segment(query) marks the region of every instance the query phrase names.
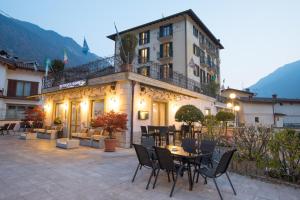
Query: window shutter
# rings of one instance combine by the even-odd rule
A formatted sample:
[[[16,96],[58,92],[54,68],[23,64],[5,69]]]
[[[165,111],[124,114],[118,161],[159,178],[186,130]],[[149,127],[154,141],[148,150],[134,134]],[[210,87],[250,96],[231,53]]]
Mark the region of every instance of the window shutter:
[[[163,35],[163,26],[161,26],[159,32],[159,37],[162,37]]]
[[[170,35],[173,35],[173,28],[172,24],[168,25],[170,26]]]
[[[147,43],[150,43],[150,31],[147,31]]]
[[[8,79],[7,94],[7,96],[12,97],[16,97],[16,89],[17,81],[15,80]]]
[[[163,44],[160,44],[160,58],[164,57],[163,56]]]
[[[147,51],[147,62],[149,62],[150,58],[150,48],[148,46]]]
[[[141,63],[141,50],[139,50],[138,53],[138,63]]]
[[[173,64],[169,64],[169,78],[173,78]]]
[[[38,93],[38,89],[39,83],[37,82],[31,82],[31,86],[30,95],[37,95]]]
[[[142,37],[141,39],[142,33],[139,33],[139,45],[142,45]]]
[[[169,48],[170,46],[169,51],[169,56],[172,57],[173,57],[173,45],[171,41],[169,44],[170,45]]]

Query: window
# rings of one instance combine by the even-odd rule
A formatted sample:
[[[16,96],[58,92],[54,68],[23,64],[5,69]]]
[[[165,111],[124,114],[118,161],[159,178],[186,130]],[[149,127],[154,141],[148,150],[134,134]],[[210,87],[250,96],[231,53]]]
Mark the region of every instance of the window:
[[[205,64],[205,53],[201,48],[200,50],[200,62],[201,64]]]
[[[33,109],[34,106],[32,105],[21,105],[7,104],[6,114],[5,118],[9,120],[13,120],[12,119],[16,120],[20,119],[24,119],[25,115],[24,114],[25,110],[29,109]]]
[[[193,27],[193,34],[197,39],[198,37],[198,35],[199,33],[196,27],[194,25]]]
[[[165,43],[160,45],[160,53],[159,57],[161,58],[172,57],[173,55],[173,47],[172,42],[168,42],[170,43]]]
[[[205,41],[204,40],[204,36],[200,31],[199,33],[199,40],[202,45]]]
[[[139,45],[143,45],[149,43],[150,43],[150,31],[149,30],[141,33],[139,33]]]
[[[92,105],[91,118],[94,119],[98,117],[100,115],[104,113],[104,101],[102,100],[94,100],[93,102],[92,100]]]
[[[207,58],[207,63],[211,68],[212,64],[212,60],[210,55],[208,55]]]
[[[195,54],[198,58],[200,55],[200,48],[195,44],[193,44],[193,50],[194,56]]]
[[[205,109],[204,111],[205,115],[211,115],[211,109]]]
[[[68,105],[61,103],[56,103],[55,110],[55,118],[59,118],[63,123],[65,120],[65,116],[66,106]]]
[[[195,64],[194,69],[194,75],[198,77],[199,77],[200,71],[200,67],[199,66]]]
[[[148,66],[142,66],[144,67],[139,67],[138,69],[138,73],[145,76],[150,76],[150,67]]]
[[[30,96],[31,87],[31,83],[30,82],[18,81],[17,80],[16,96]]]
[[[173,76],[173,68],[172,64],[164,64],[166,65],[161,65],[160,70],[160,77],[161,79],[165,79],[172,78]]]
[[[259,123],[259,117],[255,117],[255,122],[258,123]]]
[[[139,57],[138,62],[141,64],[149,62],[150,54],[150,48],[143,48],[145,49],[140,49],[139,52]]]
[[[8,79],[7,92],[7,96],[10,97],[24,97],[32,95],[38,94],[38,84],[40,83],[36,82],[23,81]]]
[[[172,24],[168,24],[170,25],[161,26],[159,32],[159,37],[164,37],[168,36],[173,35],[173,29]]]

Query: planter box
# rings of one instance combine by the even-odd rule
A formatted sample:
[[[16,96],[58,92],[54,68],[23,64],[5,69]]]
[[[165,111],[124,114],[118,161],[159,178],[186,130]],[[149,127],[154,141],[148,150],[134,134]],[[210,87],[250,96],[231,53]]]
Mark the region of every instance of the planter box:
[[[25,140],[32,140],[37,139],[37,133],[36,133],[24,132],[26,133],[22,133],[19,138]]]

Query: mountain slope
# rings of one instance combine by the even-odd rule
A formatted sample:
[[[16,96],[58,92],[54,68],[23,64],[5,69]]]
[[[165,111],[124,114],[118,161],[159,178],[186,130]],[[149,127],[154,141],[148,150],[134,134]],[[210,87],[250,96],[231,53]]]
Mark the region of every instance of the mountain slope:
[[[300,60],[295,62],[287,64],[279,68],[272,73],[265,77],[261,79],[255,84],[250,87],[250,90],[258,94],[258,96],[265,97],[271,97],[271,95],[275,93],[276,94],[280,97],[285,98],[300,98]]]
[[[37,60],[40,65],[44,65],[46,58],[55,59],[63,59],[64,48],[66,50],[68,58],[68,62],[67,66],[72,66],[81,64],[96,60],[98,57],[97,55],[90,53],[86,55],[82,53],[82,49],[80,45],[76,43],[73,39],[68,37],[64,37],[53,31],[49,30],[45,30],[34,24],[7,17],[0,14],[0,50],[4,50],[13,55],[17,56],[21,59],[30,60]]]

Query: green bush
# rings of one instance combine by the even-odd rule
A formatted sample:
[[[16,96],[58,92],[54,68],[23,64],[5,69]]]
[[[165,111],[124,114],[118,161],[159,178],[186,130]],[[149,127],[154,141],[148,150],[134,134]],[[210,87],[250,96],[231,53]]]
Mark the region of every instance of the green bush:
[[[179,122],[183,122],[189,125],[190,126],[195,122],[203,122],[204,118],[202,111],[193,105],[185,105],[181,107],[180,107],[176,113],[175,116],[175,121]]]
[[[269,158],[267,162],[267,166],[271,169],[272,173],[278,174],[280,176],[288,176],[293,180],[290,180],[294,182],[300,179],[300,134],[294,130],[288,129],[284,130],[274,134],[271,138],[268,144],[268,147],[270,154]]]
[[[220,111],[216,114],[216,120],[224,122],[231,121],[233,121],[235,118],[235,116],[232,112]]]

